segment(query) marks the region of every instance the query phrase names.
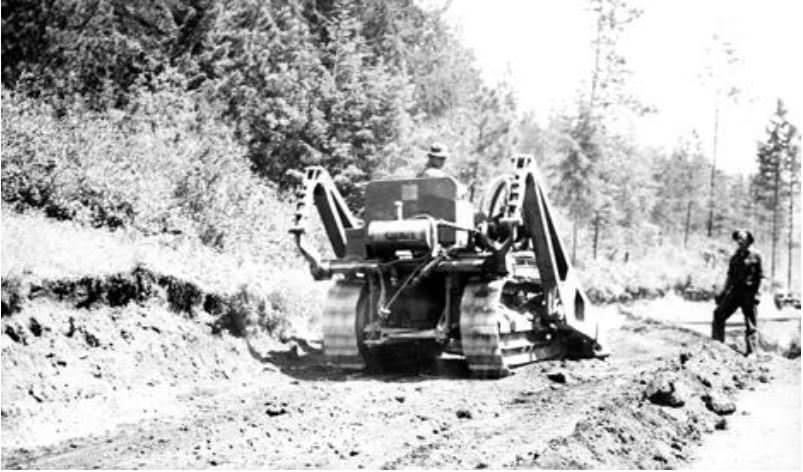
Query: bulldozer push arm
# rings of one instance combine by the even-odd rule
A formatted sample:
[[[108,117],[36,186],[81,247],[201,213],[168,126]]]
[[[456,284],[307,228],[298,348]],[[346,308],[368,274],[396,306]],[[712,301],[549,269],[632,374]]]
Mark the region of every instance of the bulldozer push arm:
[[[297,195],[296,209],[293,218],[293,225],[289,231],[295,238],[296,245],[302,255],[309,264],[313,277],[317,280],[328,278],[332,274],[327,264],[321,261],[318,255],[304,244],[303,237],[308,229],[310,207],[314,205],[318,211],[334,253],[337,258],[342,259],[345,255],[348,241],[346,230],[361,227],[363,223],[351,213],[344,199],[335,186],[333,180],[324,168],[317,166],[311,166],[306,169],[301,189]]]
[[[531,155],[518,155],[513,158],[514,174],[507,179],[498,180],[499,184],[508,187],[507,194],[500,223],[510,226],[513,232],[520,232],[520,237],[527,238],[531,241],[536,263],[545,295],[545,304],[548,312],[564,318],[569,325],[593,339],[599,339],[600,335],[597,322],[588,323],[586,319],[586,307],[590,305],[588,299],[581,286],[554,225],[551,206],[547,197],[542,177]],[[490,188],[491,195],[501,193],[496,189]],[[491,207],[496,206],[491,201]]]

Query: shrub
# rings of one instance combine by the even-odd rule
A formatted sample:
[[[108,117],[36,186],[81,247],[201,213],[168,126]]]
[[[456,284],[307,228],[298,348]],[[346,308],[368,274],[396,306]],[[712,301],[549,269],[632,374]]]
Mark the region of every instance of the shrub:
[[[200,239],[205,244],[218,249],[231,248],[269,250],[277,245],[289,250],[276,236],[276,232],[287,233],[283,221],[289,222],[290,208],[280,200],[276,191],[251,173],[243,148],[235,142],[232,131],[218,121],[215,107],[191,95],[166,86],[158,93],[141,92],[127,111],[91,112],[77,103],[60,119],[52,108],[3,90],[3,135],[2,198],[18,211],[39,207],[49,216],[101,227],[131,226],[146,234],[166,233]]]

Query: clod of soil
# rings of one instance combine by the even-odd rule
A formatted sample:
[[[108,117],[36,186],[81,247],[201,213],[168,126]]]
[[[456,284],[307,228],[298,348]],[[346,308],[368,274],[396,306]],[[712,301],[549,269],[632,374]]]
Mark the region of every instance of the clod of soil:
[[[684,351],[680,353],[679,358],[681,365],[684,365],[693,357],[691,353],[687,351]]]
[[[552,371],[546,374],[547,378],[552,381],[557,383],[564,384],[567,382],[567,377],[565,371],[556,370],[558,371]]]
[[[686,395],[679,386],[677,376],[666,372],[659,372],[649,382],[644,391],[645,397],[654,404],[661,406],[667,406],[677,408],[684,406],[686,402]]]
[[[702,399],[708,409],[716,414],[721,416],[733,414],[736,410],[736,406],[734,402],[716,393],[703,395]]]
[[[268,416],[273,417],[282,415],[287,414],[287,410],[285,408],[281,407],[270,407],[265,410],[265,412]]]

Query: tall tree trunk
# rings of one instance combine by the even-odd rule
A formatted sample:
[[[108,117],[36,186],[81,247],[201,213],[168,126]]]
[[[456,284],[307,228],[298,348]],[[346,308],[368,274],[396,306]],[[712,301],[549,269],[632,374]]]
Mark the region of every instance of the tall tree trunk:
[[[776,168],[774,186],[773,211],[771,252],[771,287],[775,279],[776,257],[777,242],[779,234],[778,223],[779,198],[780,190],[780,162],[778,162]]]
[[[690,227],[690,223],[692,204],[692,200],[688,201],[686,217],[684,228],[684,240],[683,245],[685,249],[687,246],[688,239]]]
[[[787,270],[787,291],[791,291],[792,287],[792,253],[793,247],[794,225],[794,195],[795,179],[792,175],[790,179],[789,192],[789,210],[788,247]]]
[[[475,162],[474,161],[472,172],[471,182],[469,188],[469,202],[474,202],[475,191],[479,165],[479,156]]]
[[[597,21],[596,38],[594,42],[595,50],[595,54],[594,67],[592,75],[590,96],[589,101],[589,113],[593,116],[596,99],[596,93],[598,85],[600,69],[601,41],[601,35],[603,24],[602,7],[600,4],[600,11],[597,12]]]
[[[709,203],[709,212],[707,224],[707,236],[711,239],[713,231],[714,196],[715,180],[716,165],[718,142],[719,114],[719,110],[718,93],[715,105],[714,127],[713,136],[712,159],[712,166],[710,180]]]
[[[594,217],[593,224],[594,229],[593,242],[593,260],[594,258],[596,261],[597,255],[598,242],[600,221],[599,212],[596,212]]]
[[[474,161],[472,171],[472,175],[470,179],[469,192],[469,201],[473,203],[477,184],[477,180],[479,168],[480,157],[488,145],[484,141],[484,133],[488,118],[486,115],[481,121],[479,125],[477,145],[475,148],[476,159]]]

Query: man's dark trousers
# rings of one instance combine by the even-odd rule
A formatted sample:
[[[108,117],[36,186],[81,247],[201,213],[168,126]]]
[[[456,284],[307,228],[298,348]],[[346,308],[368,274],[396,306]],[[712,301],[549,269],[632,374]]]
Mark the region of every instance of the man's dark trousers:
[[[714,312],[712,327],[712,338],[719,341],[724,342],[725,332],[725,325],[728,318],[740,307],[744,316],[745,328],[746,354],[748,355],[754,352],[757,344],[757,310],[756,295],[752,293],[744,291],[730,294],[718,305]]]

